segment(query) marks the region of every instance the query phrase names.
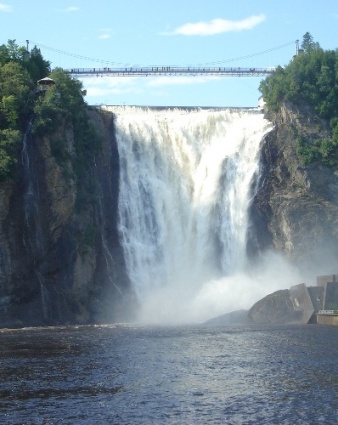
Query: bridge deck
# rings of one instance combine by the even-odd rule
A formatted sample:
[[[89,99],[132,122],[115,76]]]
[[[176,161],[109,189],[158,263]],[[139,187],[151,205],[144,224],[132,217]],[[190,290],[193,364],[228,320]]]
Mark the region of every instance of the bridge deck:
[[[234,67],[230,68],[218,67],[159,67],[136,67],[114,68],[105,67],[103,68],[76,68],[65,70],[72,75],[85,77],[95,75],[103,75],[119,77],[130,77],[135,76],[139,77],[156,76],[228,76],[248,76],[252,77],[265,76],[271,74],[275,71],[275,68],[246,68]]]

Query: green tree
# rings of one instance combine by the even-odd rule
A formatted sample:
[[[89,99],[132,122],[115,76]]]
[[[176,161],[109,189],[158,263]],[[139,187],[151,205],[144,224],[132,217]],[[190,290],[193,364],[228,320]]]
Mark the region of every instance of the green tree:
[[[303,37],[301,48],[306,52],[308,52],[312,50],[320,48],[319,44],[316,42],[314,42],[313,36],[308,32],[306,32]]]
[[[7,181],[12,180],[14,175],[15,170],[18,159],[18,155],[21,138],[21,133],[17,130],[5,129],[0,131],[0,183]]]
[[[34,99],[34,92],[33,94],[34,85],[28,72],[18,62],[8,62],[0,68],[0,109],[5,120],[0,124],[3,129],[5,125],[14,128],[18,127],[21,128],[24,124],[24,118],[30,113]]]
[[[0,45],[0,66],[2,66],[8,62],[10,61],[10,57],[9,53],[8,48],[7,46],[3,44],[4,45]]]
[[[50,74],[51,71],[50,66],[50,62],[45,60],[42,56],[40,49],[35,46],[29,53],[28,57],[23,62],[23,66],[27,69],[32,78],[35,83],[42,78],[43,78]]]
[[[25,58],[26,50],[25,48],[16,44],[16,40],[8,40],[7,47],[8,52],[10,60],[11,61],[23,62],[24,58]]]
[[[77,80],[71,78],[69,74],[60,68],[56,68],[49,76],[54,80],[55,84],[46,90],[44,94],[36,101],[34,109],[35,115],[36,116],[33,128],[35,133],[49,131],[53,131],[60,122],[60,120],[66,118],[71,120],[72,124],[81,127],[81,123],[78,125],[78,116],[86,109],[86,105],[83,99],[82,92],[82,84]]]
[[[54,132],[59,125],[69,125],[73,128],[75,147],[75,153],[71,158],[64,153],[62,137],[58,138],[56,145],[52,147],[52,152],[57,156],[60,163],[72,161],[79,187],[84,178],[86,171],[100,148],[101,140],[91,124],[88,116],[87,107],[82,95],[82,84],[60,68],[55,69],[50,74],[50,63],[43,58],[39,49],[34,47],[29,54],[25,47],[18,46],[14,40],[9,40],[8,43],[0,46],[0,182],[13,179],[19,155],[19,146],[28,123],[34,116],[32,130],[35,135],[44,135]],[[56,83],[45,91],[35,92],[37,81],[46,76],[50,76]],[[85,193],[83,199],[89,200]]]
[[[328,165],[336,165],[338,145],[337,141],[338,135],[337,125],[338,121],[338,51],[324,50],[313,39],[310,33],[306,33],[303,38],[302,46],[304,53],[297,56],[284,68],[278,67],[275,73],[263,80],[260,85],[260,90],[269,109],[277,112],[284,101],[290,101],[296,104],[308,103],[321,118],[327,119],[330,123],[332,131],[331,137],[322,141],[302,142],[297,145],[297,150],[302,161],[308,163],[317,160],[321,160]]]

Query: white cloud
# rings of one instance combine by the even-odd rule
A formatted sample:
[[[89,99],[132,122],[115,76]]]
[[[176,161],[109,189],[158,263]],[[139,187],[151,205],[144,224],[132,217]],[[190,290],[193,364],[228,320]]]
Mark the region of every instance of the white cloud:
[[[242,20],[235,21],[231,20],[219,19],[214,19],[210,21],[204,22],[191,23],[187,23],[177,28],[173,31],[165,34],[170,35],[183,35],[190,36],[199,35],[203,36],[220,34],[227,32],[236,32],[245,30],[249,30],[253,28],[264,21],[267,17],[263,14],[251,16]]]
[[[84,87],[87,91],[87,98],[92,98],[105,97],[110,95],[133,94],[149,93],[150,88],[157,91],[151,94],[161,94],[157,89],[161,87],[178,85],[182,86],[183,85],[204,84],[211,80],[219,79],[216,77],[148,77],[129,77],[117,78],[104,76],[102,77],[96,77],[84,78],[82,81]]]
[[[109,28],[104,28],[99,30],[100,32],[99,36],[97,37],[100,39],[107,39],[111,38],[112,32],[113,31]]]
[[[76,6],[69,6],[69,7],[61,9],[55,9],[56,12],[61,13],[69,13],[76,12],[80,10],[80,8]]]
[[[219,79],[219,77],[214,77],[216,76],[210,77],[199,76],[197,77],[192,76],[190,77],[181,76],[179,77],[160,77],[150,78],[150,80],[147,84],[147,86],[152,87],[169,86],[180,85],[184,85],[203,84],[211,80]]]
[[[80,9],[80,8],[75,6],[71,6],[67,8],[66,11],[66,12],[70,12],[79,11]]]
[[[100,34],[98,38],[101,39],[107,39],[111,38],[111,34],[106,33],[104,34]]]
[[[9,4],[0,3],[0,12],[11,12],[12,10],[12,6],[8,5]]]
[[[139,92],[141,87],[137,84],[136,78],[132,78],[124,77],[126,78],[102,77],[90,77],[82,80],[84,86],[87,91],[87,97],[99,97],[104,96]]]

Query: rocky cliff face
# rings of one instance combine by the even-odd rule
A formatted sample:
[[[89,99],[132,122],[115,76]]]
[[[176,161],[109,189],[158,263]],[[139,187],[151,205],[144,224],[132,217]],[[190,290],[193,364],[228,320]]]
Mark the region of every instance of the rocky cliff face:
[[[103,136],[103,151],[94,159],[81,184],[76,183],[71,158],[74,153],[74,137],[70,123],[66,122],[51,136],[42,138],[33,137],[28,127],[23,143],[20,174],[17,183],[0,185],[0,326],[13,326],[67,323],[85,323],[126,319],[128,315],[129,295],[129,283],[125,270],[122,251],[118,241],[116,222],[119,172],[117,146],[113,139],[113,115],[105,115],[93,109],[90,113],[91,118]],[[63,141],[63,162],[58,161],[52,150],[61,137]]]
[[[274,130],[268,135],[262,151],[262,173],[259,190],[252,207],[252,213],[255,237],[252,249],[270,249],[281,253],[293,263],[300,267],[304,275],[313,281],[316,275],[331,273],[337,270],[338,246],[338,172],[336,168],[330,168],[317,163],[306,166],[301,165],[296,153],[296,136],[301,134],[310,140],[327,137],[328,131],[328,126],[326,122],[321,120],[305,105],[298,109],[292,105],[284,105],[280,113],[276,114],[267,113],[267,118],[274,122]]]
[[[81,184],[76,182],[74,165],[71,159],[75,151],[72,127],[66,120],[50,137],[34,138],[28,128],[23,142],[20,174],[16,183],[0,185],[0,327],[9,327],[51,324],[105,322],[130,319],[130,307],[133,302],[117,230],[117,213],[119,162],[114,127],[114,118],[111,113],[90,109],[91,119],[103,137],[102,152],[93,159]],[[306,167],[301,165],[297,157],[295,139],[300,132],[310,138],[326,137],[328,130],[326,123],[321,121],[305,106],[298,110],[291,105],[284,105],[280,114],[267,113],[267,117],[274,122],[275,128],[267,137],[262,149],[261,162],[262,173],[257,194],[253,201],[251,210],[252,224],[249,249],[254,255],[265,250],[272,250],[282,254],[299,267],[313,280],[316,275],[336,273],[338,253],[338,170],[317,163]],[[63,142],[62,162],[55,153],[60,138]]]

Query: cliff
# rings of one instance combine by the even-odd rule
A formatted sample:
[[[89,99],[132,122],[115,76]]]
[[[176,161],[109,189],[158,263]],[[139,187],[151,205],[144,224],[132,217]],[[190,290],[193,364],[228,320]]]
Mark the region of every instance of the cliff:
[[[117,147],[114,141],[113,117],[91,109],[89,113],[92,121],[102,136],[102,148],[100,153],[93,158],[81,184],[76,183],[74,164],[71,160],[74,153],[74,136],[71,122],[65,120],[49,137],[34,137],[28,124],[23,143],[20,171],[17,181],[0,185],[0,327],[28,326],[45,324],[84,323],[118,320],[124,320],[128,317],[129,293],[129,282],[126,274],[122,251],[118,239],[116,223],[119,169]],[[63,148],[61,160],[54,152],[61,139]]]
[[[266,117],[274,123],[274,129],[267,137],[262,149],[261,162],[261,176],[257,195],[253,201],[251,213],[253,221],[253,236],[251,240],[250,248],[252,252],[256,252],[269,249],[280,253],[301,269],[305,278],[313,280],[316,275],[334,273],[337,268],[338,240],[338,172],[336,167],[328,167],[318,162],[305,166],[301,164],[296,152],[296,140],[300,135],[308,140],[324,138],[328,135],[329,130],[328,123],[321,119],[305,104],[298,108],[291,104],[283,104],[280,113],[273,113],[266,111]]]
[[[116,144],[113,114],[93,108],[87,108],[91,121],[102,137],[102,149],[92,157],[80,181],[76,178],[75,143],[72,122],[66,119],[48,136],[33,136],[29,122],[22,146],[20,172],[15,183],[0,183],[0,327],[8,327],[53,324],[110,322],[130,319],[134,303],[117,229],[117,208],[119,177],[119,158]],[[251,206],[251,225],[248,249],[253,258],[268,250],[279,252],[303,270],[304,280],[312,280],[316,275],[335,273],[338,247],[338,172],[336,168],[327,167],[318,162],[304,167],[297,156],[295,139],[301,134],[308,139],[325,138],[329,131],[327,123],[319,119],[306,104],[299,108],[286,103],[277,115],[266,110],[266,117],[274,123],[274,130],[267,135],[261,151],[261,174],[256,195]],[[265,306],[261,302],[258,313],[263,316]],[[274,302],[265,310],[274,309]]]

